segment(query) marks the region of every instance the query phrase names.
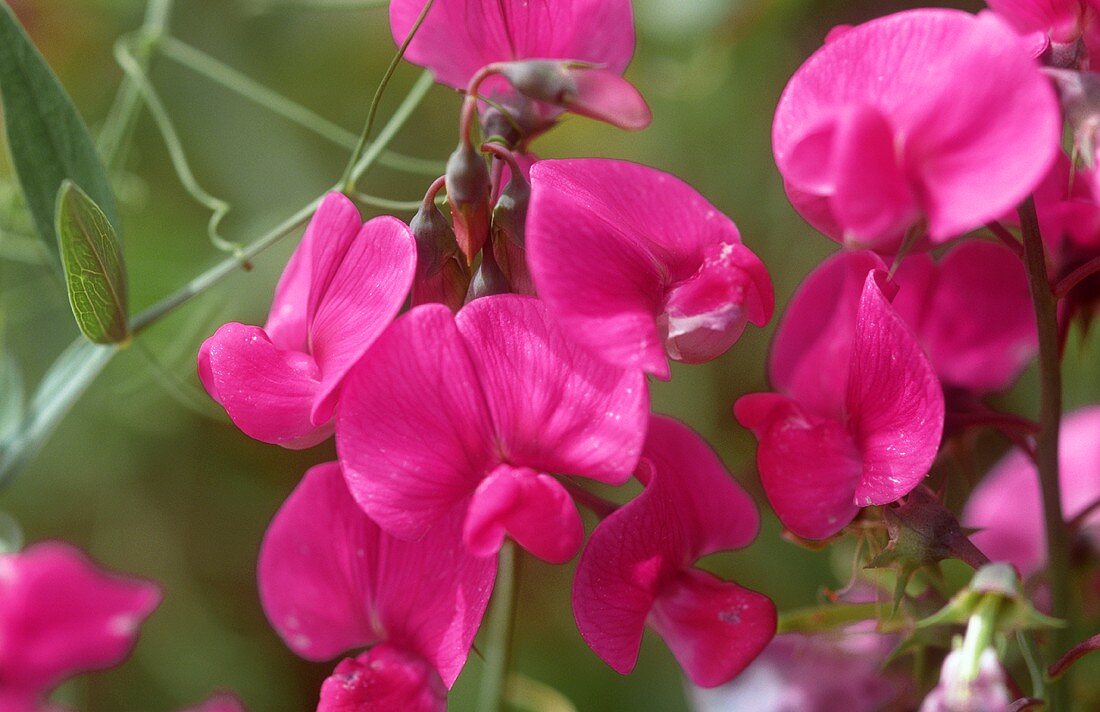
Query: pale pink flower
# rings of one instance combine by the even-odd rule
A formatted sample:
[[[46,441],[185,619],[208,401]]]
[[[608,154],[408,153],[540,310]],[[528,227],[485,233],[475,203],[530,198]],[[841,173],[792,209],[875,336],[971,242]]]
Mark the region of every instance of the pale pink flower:
[[[647,440],[637,474],[645,489],[639,496],[607,517],[593,532],[578,565],[573,591],[573,607],[579,630],[590,647],[616,671],[627,675],[636,663],[644,629],[648,624],[662,636],[693,683],[707,687],[720,685],[738,674],[764,647],[775,633],[776,611],[771,601],[765,596],[693,567],[696,560],[710,553],[746,547],[755,537],[760,523],[754,502],[737,484],[707,444],[688,427],[672,419],[654,416],[650,422]]]
[[[400,541],[381,531],[361,510],[349,493],[338,463],[327,463],[311,468],[274,518],[262,543],[258,571],[261,600],[267,617],[289,647],[303,658],[323,662],[348,651],[373,646],[370,651],[340,664],[322,688],[319,710],[362,709],[442,709],[447,690],[459,675],[488,602],[496,567],[496,559],[469,555],[461,545],[461,519],[452,516],[439,521],[419,542]],[[423,700],[436,701],[434,708],[420,705]],[[348,700],[356,700],[368,706],[355,708]]]
[[[144,581],[122,577],[103,571],[72,546],[57,541],[33,545],[22,552],[0,555],[0,712],[31,712],[43,705],[49,692],[65,680],[79,673],[109,668],[122,663],[135,645],[139,627],[160,602],[160,593],[156,585]]]
[[[471,301],[456,316],[441,305],[421,305],[395,321],[348,378],[337,415],[337,447],[352,494],[368,514],[388,533],[415,540],[457,509],[464,520],[464,541],[474,553],[494,555],[507,534],[538,557],[558,564],[572,558],[584,538],[580,517],[564,487],[552,475],[580,475],[616,485],[627,481],[636,464],[645,434],[648,398],[641,372],[621,370],[600,361],[562,335],[540,301],[525,296],[497,295]]]
[[[717,357],[734,345],[749,321],[761,327],[769,321],[775,301],[766,266],[742,243],[737,226],[691,187],[669,174],[639,164],[603,159],[538,161],[531,170],[532,196],[527,225],[528,261],[538,292],[567,333],[608,362],[669,378],[669,358],[689,363],[701,363]]]
[[[967,679],[963,672],[963,650],[956,650],[947,655],[943,663],[939,682],[921,704],[920,712],[1007,712],[1011,701],[1004,671],[993,648],[988,648],[981,652],[977,674],[973,679]]]
[[[811,224],[837,241],[893,254],[912,230],[935,245],[977,228],[1012,209],[1034,190],[1053,162],[1059,148],[1062,120],[1055,92],[1020,37],[990,12],[977,16],[954,10],[920,9],[885,16],[841,33],[820,49],[794,74],[780,99],[773,128],[773,150],[793,205]]]
[[[811,275],[792,301],[777,334],[770,362],[771,382],[778,393],[750,394],[737,401],[734,412],[742,425],[753,430],[758,439],[757,464],[764,490],[782,524],[797,535],[813,539],[827,538],[844,528],[864,506],[892,503],[912,490],[925,477],[938,451],[944,423],[944,399],[939,380],[908,326],[891,306],[882,289],[893,289],[870,253],[859,253],[854,260],[837,262],[839,273]],[[852,283],[863,285],[856,301]]]
[[[409,227],[392,217],[376,217],[364,225],[355,206],[342,194],[330,193],[323,201],[279,281],[265,327],[226,323],[202,345],[198,355],[198,372],[204,387],[243,432],[256,439],[294,449],[312,446],[332,435],[332,412],[345,375],[397,314],[411,286],[416,264],[416,248]]]
[[[1046,542],[1038,477],[1033,460],[1019,449],[1012,449],[985,477],[971,495],[962,518],[963,524],[980,530],[970,538],[992,561],[1004,561],[1014,564],[1024,578],[1036,573],[1046,566]],[[1063,511],[1067,519],[1074,519],[1100,499],[1100,407],[1093,406],[1076,411],[1065,418],[1060,436],[1060,479]],[[1100,549],[1100,509],[1096,509],[1083,520],[1081,533]]]

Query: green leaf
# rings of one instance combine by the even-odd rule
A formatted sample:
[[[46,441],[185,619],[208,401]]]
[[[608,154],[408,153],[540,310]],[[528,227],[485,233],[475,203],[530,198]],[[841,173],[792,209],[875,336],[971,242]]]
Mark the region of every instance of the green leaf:
[[[111,223],[96,203],[75,184],[66,180],[57,194],[56,205],[56,225],[69,300],[80,331],[92,342],[102,344],[120,343],[129,339],[127,284],[124,261],[121,246]]]
[[[0,0],[0,99],[3,105],[7,141],[15,170],[28,208],[38,233],[55,259],[59,257],[54,221],[55,199],[63,181],[69,179],[82,186],[101,208],[113,225],[119,224],[114,197],[106,174],[84,123],[62,86],[17,20],[7,3]]]
[[[96,345],[80,337],[59,356],[41,381],[17,430],[0,441],[0,485],[22,469],[39,451],[61,420],[118,351],[117,347]]]

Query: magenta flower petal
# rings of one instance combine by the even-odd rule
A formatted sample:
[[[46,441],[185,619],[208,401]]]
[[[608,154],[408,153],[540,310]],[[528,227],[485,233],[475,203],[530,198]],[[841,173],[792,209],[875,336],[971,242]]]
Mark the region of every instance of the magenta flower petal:
[[[741,425],[752,430],[758,439],[757,464],[762,486],[775,513],[785,527],[799,536],[810,539],[825,539],[843,529],[860,511],[853,498],[863,469],[860,453],[850,434],[840,421],[816,417],[802,410],[796,402],[777,394],[750,394],[738,399],[734,412]]]
[[[337,389],[348,371],[362,356],[382,331],[398,313],[410,289],[415,272],[416,254],[415,242],[408,226],[395,218],[384,216],[370,220],[354,234],[354,238],[336,258],[319,248],[310,303],[315,305],[310,330],[311,348],[322,374],[321,385],[312,413],[314,425],[323,424],[331,418]]]
[[[320,387],[320,372],[314,359],[303,352],[279,350],[261,328],[228,322],[203,344],[198,359],[200,377],[209,394],[224,407],[232,420],[247,435],[258,440],[294,449],[311,447],[331,435],[331,428],[317,429],[310,416],[312,405]]]
[[[385,641],[429,662],[448,686],[453,683],[462,667],[488,601],[495,572],[495,560],[468,555],[461,544],[461,520],[453,516],[442,521],[418,542],[404,542],[382,532],[360,509],[350,495],[337,462],[312,467],[272,521],[261,548],[258,571],[261,599],[268,618],[288,646],[304,658],[323,661],[350,649]]]
[[[692,363],[713,359],[734,342],[748,320],[760,325],[770,319],[773,303],[772,285],[762,264],[742,245],[737,227],[687,184],[658,170],[631,163],[597,158],[538,162],[532,169],[532,197],[527,222],[528,260],[539,293],[570,336],[619,367],[639,369],[668,378],[667,354]]]
[[[693,683],[701,687],[715,687],[730,681],[755,659],[775,634],[777,621],[775,607],[769,597],[697,569],[689,569],[668,585],[655,602],[650,620],[654,628],[666,642]]]
[[[563,564],[575,556],[584,538],[584,529],[577,509],[568,493],[554,478],[526,468],[517,468],[501,465],[482,481],[475,492],[465,522],[464,539],[469,550],[476,555],[494,556],[500,548],[506,533],[529,552],[553,564]]]
[[[1081,35],[1086,19],[1087,0],[986,0],[986,5],[1023,35],[1040,34],[1051,40],[1061,43],[1070,43],[1076,41]]]
[[[564,106],[572,113],[606,122],[623,129],[635,131],[646,128],[652,122],[652,114],[642,95],[632,84],[621,77],[621,72],[599,69],[576,69],[569,72],[575,86],[575,93],[564,102]]]
[[[943,429],[944,403],[942,388],[931,366],[908,327],[883,296],[880,281],[885,279],[885,272],[876,271],[868,274],[858,313],[846,399],[850,428],[862,454],[863,470],[854,498],[860,506],[892,502],[911,491],[926,475],[938,452]]]
[[[140,625],[159,604],[160,592],[155,584],[121,577],[102,571],[80,552],[67,544],[50,542],[34,545],[19,553],[0,555],[0,675],[1,701],[6,698],[31,700],[46,693],[65,679],[81,672],[110,668],[122,662],[134,646]]]
[[[457,89],[465,89],[471,78],[480,68],[491,63],[527,59],[573,59],[599,64],[621,74],[629,62],[634,50],[633,15],[630,0],[437,0],[408,48],[405,58],[432,71],[438,81]],[[394,39],[399,44],[404,41],[424,6],[422,0],[391,0],[390,21]]]
[[[541,301],[522,297],[500,297],[473,301],[454,319],[475,365],[495,428],[497,441],[508,461],[546,473],[578,474],[612,484],[628,481],[642,448],[648,417],[648,395],[643,375],[613,367],[599,360],[562,334]]]
[[[690,429],[675,420],[653,416],[639,474],[647,488],[638,497],[608,517],[594,530],[579,562],[573,589],[573,607],[579,630],[590,647],[615,670],[626,675],[634,668],[647,619],[663,635],[691,679],[707,684],[718,684],[732,677],[768,643],[775,631],[775,609],[767,598],[692,569],[692,564],[707,553],[746,546],[755,536],[759,521],[754,502],[741,490],[706,443]]]
[[[356,657],[343,660],[322,685],[317,712],[444,712],[446,708],[446,689],[437,672],[422,660],[399,649],[383,643]]]
[[[773,131],[774,154],[793,202],[812,223],[839,241],[855,240],[880,251],[895,252],[908,229],[924,218],[931,241],[937,244],[981,226],[1013,208],[1037,186],[1058,152],[1062,120],[1056,98],[1028,48],[1013,31],[990,14],[976,16],[953,10],[923,9],[898,13],[855,27],[826,44],[801,67],[788,84],[777,109]],[[812,158],[820,159],[820,169],[813,171]]]

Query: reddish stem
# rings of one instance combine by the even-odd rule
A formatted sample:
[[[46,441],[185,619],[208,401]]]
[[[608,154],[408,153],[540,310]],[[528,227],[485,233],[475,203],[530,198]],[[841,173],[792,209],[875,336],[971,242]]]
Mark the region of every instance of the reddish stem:
[[[1058,299],[1064,298],[1070,291],[1084,280],[1100,271],[1100,256],[1097,256],[1077,268],[1058,282],[1054,289],[1055,295]]]
[[[997,221],[992,221],[986,225],[987,229],[1006,246],[1022,259],[1024,256],[1024,251],[1020,242],[1010,231]]]
[[[430,185],[424,197],[422,205],[424,210],[430,209],[434,203],[439,192],[445,185],[446,181],[446,176],[440,176]]]
[[[1095,651],[1100,650],[1100,634],[1097,634],[1076,645],[1067,652],[1056,662],[1049,667],[1048,672],[1048,676],[1052,679],[1058,679],[1075,663],[1084,656]]]

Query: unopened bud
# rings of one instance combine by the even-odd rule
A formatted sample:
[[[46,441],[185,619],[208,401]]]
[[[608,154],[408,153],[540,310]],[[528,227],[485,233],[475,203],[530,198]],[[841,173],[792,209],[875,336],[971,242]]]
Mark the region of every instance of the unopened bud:
[[[490,175],[484,158],[470,144],[461,143],[448,159],[446,170],[446,186],[448,201],[454,222],[454,229],[458,245],[470,264],[487,239],[489,231],[489,217]]]
[[[469,268],[459,255],[457,241],[449,223],[429,198],[409,223],[417,245],[418,263],[411,294],[413,305],[438,302],[446,305],[456,312],[462,306],[470,280]]]
[[[497,263],[515,292],[523,294],[535,295],[535,291],[526,262],[525,237],[525,222],[531,193],[530,186],[520,177],[513,176],[502,192],[493,210],[492,230],[493,236],[493,249]]]
[[[594,64],[578,61],[528,60],[500,64],[500,73],[522,94],[532,99],[559,106],[573,113],[609,123],[625,130],[639,130],[649,125],[652,115],[643,97],[632,85],[615,72],[598,68]]]
[[[497,264],[492,250],[486,250],[483,254],[482,262],[470,283],[465,301],[468,303],[476,299],[497,294],[505,294],[511,292],[511,288],[507,278]]]

